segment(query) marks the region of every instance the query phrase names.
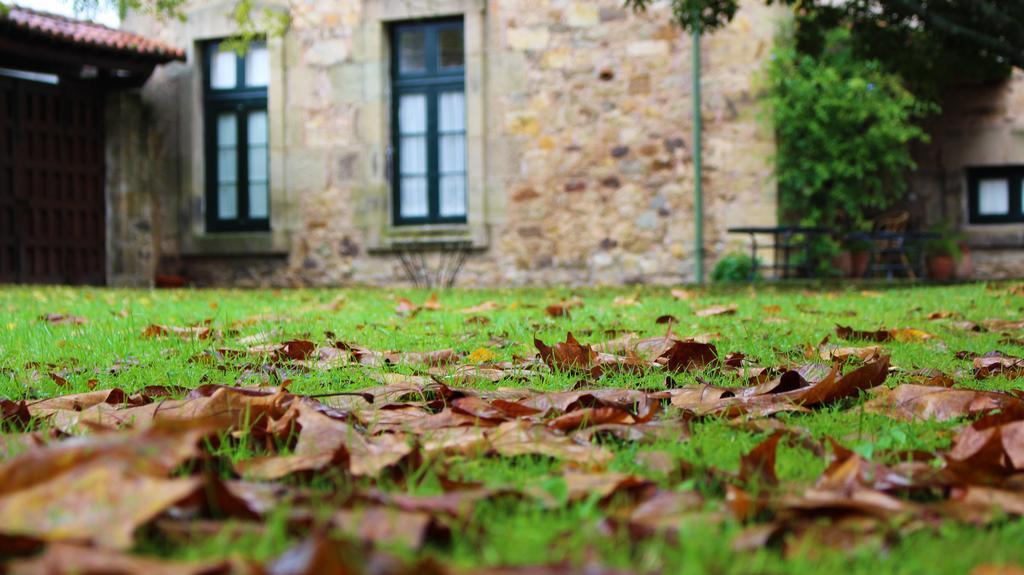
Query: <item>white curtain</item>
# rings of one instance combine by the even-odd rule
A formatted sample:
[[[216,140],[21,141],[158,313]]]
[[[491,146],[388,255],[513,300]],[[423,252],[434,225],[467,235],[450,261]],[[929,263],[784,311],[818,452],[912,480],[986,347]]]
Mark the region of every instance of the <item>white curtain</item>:
[[[427,100],[424,94],[402,95],[399,100],[399,152],[400,202],[399,211],[402,217],[408,218],[425,217],[429,215],[427,180],[428,169],[427,162]]]
[[[465,100],[463,92],[446,92],[439,95],[438,135],[439,139],[440,213],[441,217],[456,217],[466,215],[466,147],[465,124]]]
[[[217,214],[219,219],[233,219],[238,217],[237,200],[237,119],[234,113],[225,113],[217,116],[217,199]]]
[[[248,178],[249,200],[249,217],[256,219],[268,218],[269,213],[268,165],[268,142],[267,111],[256,111],[250,113],[248,117]]]
[[[1009,200],[1010,196],[1009,183],[1008,179],[990,179],[979,182],[979,202],[978,209],[979,215],[1005,215],[1009,214]]]
[[[269,53],[265,44],[251,44],[245,58],[245,82],[248,87],[265,87],[269,85],[270,75]]]
[[[237,60],[235,52],[231,51],[222,51],[216,48],[211,59],[210,81],[212,89],[232,89],[236,87],[237,83]]]

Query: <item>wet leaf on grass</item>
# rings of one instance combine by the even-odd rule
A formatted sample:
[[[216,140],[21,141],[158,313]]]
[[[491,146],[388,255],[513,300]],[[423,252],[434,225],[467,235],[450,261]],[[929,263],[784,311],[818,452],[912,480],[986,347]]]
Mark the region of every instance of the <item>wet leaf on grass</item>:
[[[583,301],[577,298],[573,298],[571,299],[562,301],[546,306],[545,311],[546,314],[551,317],[568,317],[572,309],[584,306]]]
[[[176,336],[185,339],[193,339],[203,340],[208,339],[211,335],[212,331],[209,326],[203,325],[188,327],[180,327],[151,324],[142,330],[142,338],[155,338],[171,336]]]
[[[694,316],[703,318],[706,317],[712,317],[728,315],[735,315],[738,310],[738,306],[735,304],[730,304],[728,305],[714,306],[696,311]]]
[[[864,411],[877,413],[901,420],[932,420],[943,421],[964,417],[974,417],[999,410],[1010,410],[1014,412],[1024,414],[1024,400],[1006,393],[909,384],[904,384],[893,388],[880,387],[872,391],[871,399],[864,405]]]
[[[68,314],[56,313],[50,313],[40,317],[40,320],[55,325],[83,325],[89,322],[87,319],[83,317]]]

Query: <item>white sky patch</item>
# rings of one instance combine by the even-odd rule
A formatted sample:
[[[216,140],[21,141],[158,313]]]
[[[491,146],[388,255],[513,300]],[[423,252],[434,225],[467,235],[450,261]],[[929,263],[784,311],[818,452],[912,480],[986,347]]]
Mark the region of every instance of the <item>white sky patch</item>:
[[[94,13],[88,12],[75,12],[75,0],[15,0],[13,4],[41,11],[63,15],[86,20],[90,20],[115,28],[120,26],[120,21],[116,9],[103,0],[99,2],[100,6]]]

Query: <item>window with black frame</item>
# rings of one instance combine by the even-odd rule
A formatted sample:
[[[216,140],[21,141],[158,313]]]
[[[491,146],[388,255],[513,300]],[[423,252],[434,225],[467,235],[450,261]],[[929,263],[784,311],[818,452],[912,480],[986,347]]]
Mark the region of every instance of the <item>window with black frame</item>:
[[[392,49],[392,91],[393,161],[392,168],[394,219],[396,224],[453,223],[465,222],[467,213],[466,130],[465,82],[463,21],[448,19],[395,24],[391,29]]]
[[[968,170],[968,198],[969,220],[971,224],[1024,223],[1024,166],[998,166],[973,168]]]
[[[267,107],[267,90],[270,75],[269,54],[264,42],[252,42],[244,53],[223,49],[220,42],[210,42],[204,46],[205,67],[204,84],[207,227],[209,231],[269,231],[270,213],[269,161],[269,131]]]

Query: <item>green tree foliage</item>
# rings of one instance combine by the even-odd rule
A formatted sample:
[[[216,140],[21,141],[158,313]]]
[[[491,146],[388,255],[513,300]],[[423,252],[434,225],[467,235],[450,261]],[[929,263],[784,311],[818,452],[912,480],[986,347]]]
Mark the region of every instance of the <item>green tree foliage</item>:
[[[851,29],[853,46],[864,56],[882,61],[912,83],[923,83],[985,79],[1006,74],[1010,66],[1024,67],[1024,0],[764,0],[766,4],[789,4],[800,21],[801,48],[808,52],[811,44],[821,45],[828,30],[841,26]],[[729,23],[736,13],[740,0],[670,0],[677,23],[690,30],[699,21],[704,31],[713,31]],[[656,0],[624,0],[626,5],[643,11]]]
[[[862,59],[853,52],[850,31],[837,29],[827,34],[821,53],[814,55],[801,52],[792,41],[781,40],[774,53],[767,72],[768,97],[772,122],[776,131],[777,148],[775,161],[782,217],[808,226],[862,228],[871,216],[890,207],[905,191],[904,171],[915,167],[908,144],[928,137],[916,121],[935,109],[906,90],[897,74],[888,71],[879,61]]]

